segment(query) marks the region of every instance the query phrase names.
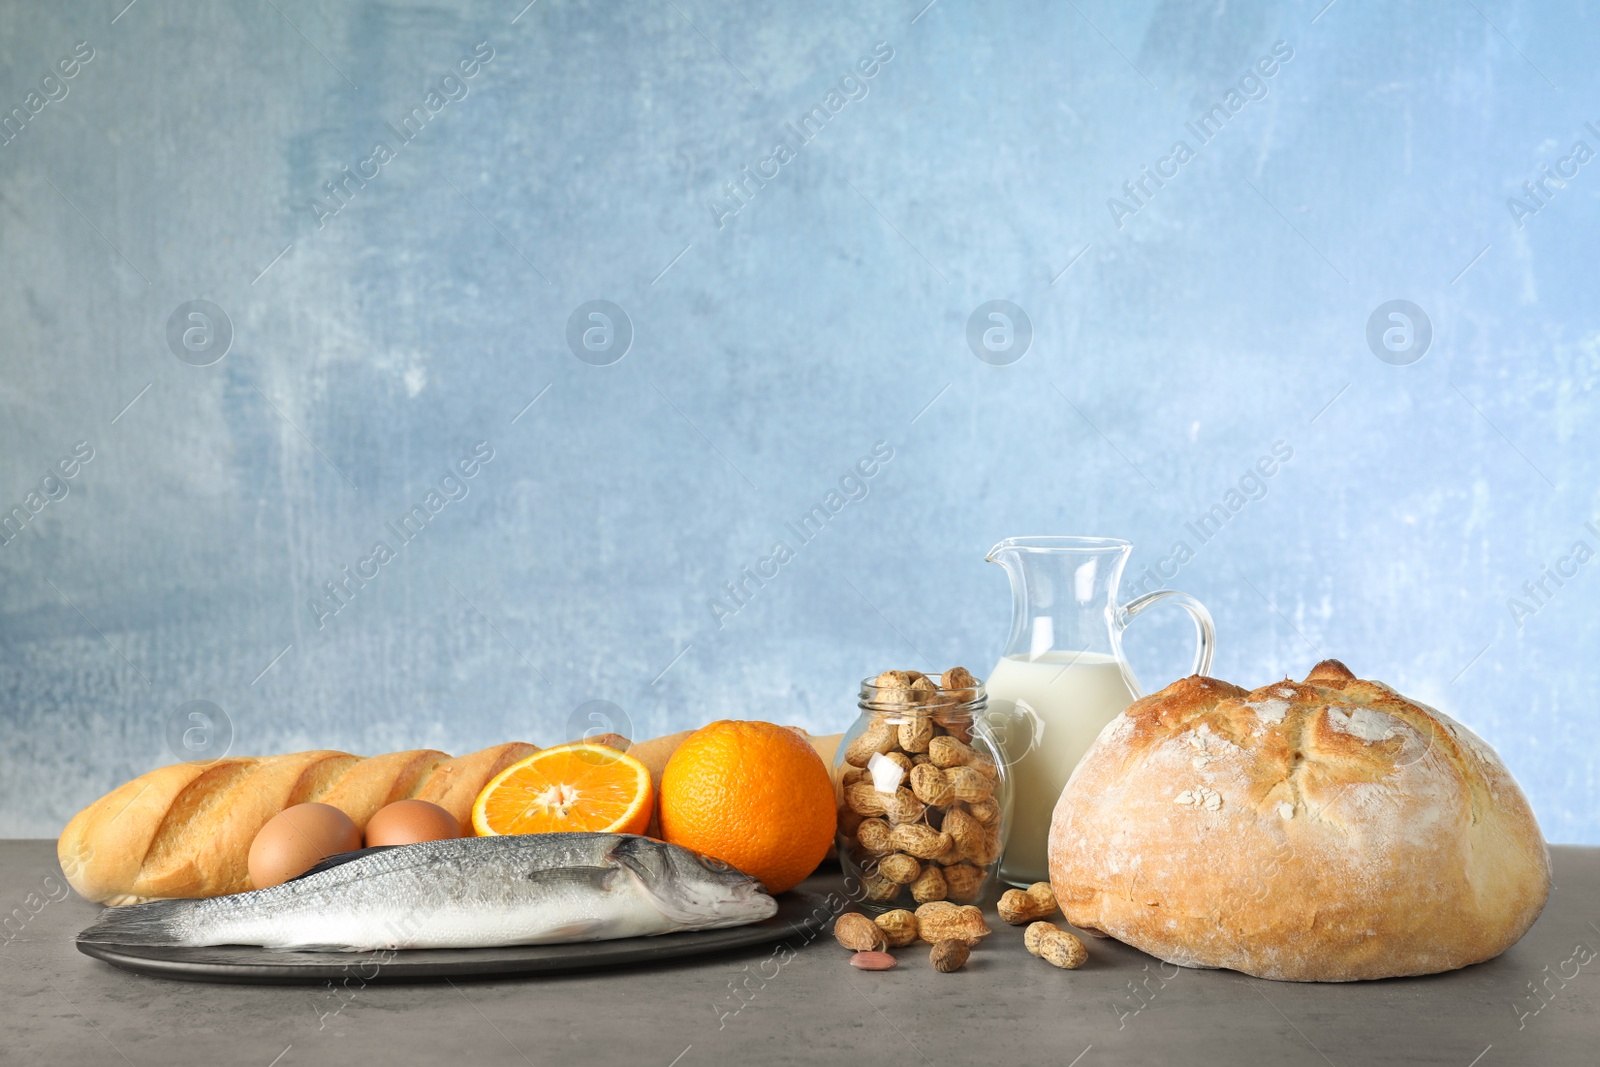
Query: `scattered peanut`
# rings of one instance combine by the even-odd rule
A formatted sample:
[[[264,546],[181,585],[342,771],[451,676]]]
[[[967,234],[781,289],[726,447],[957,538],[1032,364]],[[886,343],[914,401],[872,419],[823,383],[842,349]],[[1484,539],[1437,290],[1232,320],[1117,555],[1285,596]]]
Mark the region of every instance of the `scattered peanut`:
[[[1026,930],[1024,935],[1025,945],[1029,952],[1042,958],[1053,965],[1065,969],[1074,969],[1081,966],[1087,959],[1087,952],[1082,943],[1073,935],[1048,922],[1033,922]]]
[[[843,947],[856,951],[870,951],[887,946],[887,939],[883,930],[872,920],[858,912],[845,912],[836,919],[834,927],[835,938]]]
[[[891,969],[897,966],[897,960],[887,952],[881,951],[862,951],[853,954],[850,961],[852,966],[862,970],[879,971]]]
[[[1030,886],[1027,890],[1011,889],[1002,894],[997,905],[997,910],[1001,919],[1012,925],[1022,925],[1054,915],[1058,906],[1050,884],[1045,882],[1038,882]]]
[[[899,909],[890,911],[876,917],[875,923],[883,932],[890,947],[903,947],[918,939],[918,922],[915,915],[907,910]]]
[[[930,960],[935,970],[944,973],[954,972],[964,966],[970,956],[970,947],[966,942],[958,940],[943,940],[934,944],[930,953]]]
[[[918,924],[918,937],[932,945],[945,940],[960,940],[974,945],[991,932],[978,907],[956,905],[941,901],[921,905],[915,913]]]

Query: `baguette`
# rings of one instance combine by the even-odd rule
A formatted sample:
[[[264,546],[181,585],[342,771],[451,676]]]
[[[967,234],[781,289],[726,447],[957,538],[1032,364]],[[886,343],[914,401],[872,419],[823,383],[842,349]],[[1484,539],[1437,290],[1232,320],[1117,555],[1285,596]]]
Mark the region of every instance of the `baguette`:
[[[87,900],[122,905],[154,899],[206,897],[251,890],[247,855],[256,834],[267,821],[290,805],[314,801],[340,808],[362,829],[379,808],[400,799],[416,798],[436,803],[454,815],[464,835],[471,835],[471,807],[479,792],[501,769],[537,750],[531,743],[511,742],[455,758],[434,750],[413,750],[365,758],[326,749],[265,758],[231,757],[208,764],[186,763],[159,768],[123,785],[86,807],[69,822],[58,842],[58,856],[69,885]]]

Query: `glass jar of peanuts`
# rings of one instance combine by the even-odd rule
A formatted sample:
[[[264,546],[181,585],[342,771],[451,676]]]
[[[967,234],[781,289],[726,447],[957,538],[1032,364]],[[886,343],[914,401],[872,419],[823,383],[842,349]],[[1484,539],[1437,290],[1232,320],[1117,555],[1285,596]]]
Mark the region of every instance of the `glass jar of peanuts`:
[[[1008,783],[1002,752],[984,717],[987,697],[981,682],[959,666],[934,677],[911,671],[888,671],[861,684],[858,719],[844,735],[836,751],[834,773],[838,805],[838,850],[848,888],[866,910],[878,912],[940,900],[964,904],[978,900],[996,875],[1005,842]]]

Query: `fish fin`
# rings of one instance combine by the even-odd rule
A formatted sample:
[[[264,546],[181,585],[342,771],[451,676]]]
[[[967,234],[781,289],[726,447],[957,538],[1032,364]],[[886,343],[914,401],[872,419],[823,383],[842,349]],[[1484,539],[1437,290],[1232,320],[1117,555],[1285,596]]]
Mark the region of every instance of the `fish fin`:
[[[97,919],[77,936],[78,942],[130,945],[174,945],[182,942],[177,923],[195,906],[195,901],[184,899],[171,899],[105,908]]]
[[[401,846],[396,845],[370,846],[368,847],[334,854],[325,858],[289,882],[318,874],[356,860]]]
[[[602,930],[606,925],[605,921],[600,919],[590,919],[569,923],[545,932],[541,939],[560,939],[574,941],[593,940],[592,936]]]

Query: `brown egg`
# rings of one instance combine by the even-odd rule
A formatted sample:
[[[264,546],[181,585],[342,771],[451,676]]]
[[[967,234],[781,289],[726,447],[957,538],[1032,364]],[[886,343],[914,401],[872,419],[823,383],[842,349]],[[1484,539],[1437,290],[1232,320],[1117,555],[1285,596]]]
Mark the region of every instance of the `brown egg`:
[[[360,834],[351,818],[337,807],[318,803],[304,803],[287,808],[267,822],[256,835],[250,847],[248,867],[252,883],[259,889],[271,887],[299,876],[329,856],[361,848]]]
[[[441,806],[425,801],[410,799],[392,803],[378,810],[368,822],[365,833],[366,846],[402,845],[460,837],[460,830],[457,818]]]

